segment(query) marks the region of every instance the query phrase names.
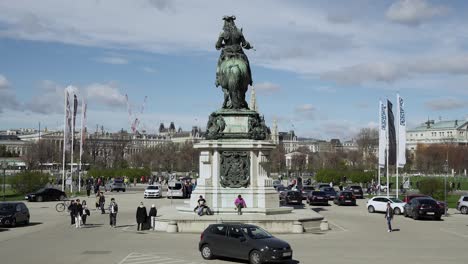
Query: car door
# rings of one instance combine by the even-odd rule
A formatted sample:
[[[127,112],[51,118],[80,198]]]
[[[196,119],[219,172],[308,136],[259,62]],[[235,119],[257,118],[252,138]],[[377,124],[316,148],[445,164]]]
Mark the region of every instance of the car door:
[[[208,242],[212,250],[214,255],[225,256],[226,256],[226,252],[227,226],[225,225],[213,225],[210,231],[210,237],[208,241]]]
[[[248,243],[247,244],[247,239],[243,233],[240,227],[236,226],[230,226],[228,229],[228,235],[226,240],[227,242],[226,248],[227,256],[230,257],[244,259],[248,258],[249,250],[247,247]]]
[[[389,199],[387,198],[381,198],[381,202],[379,204],[379,211],[384,212],[386,212],[386,208],[387,204],[389,201]]]
[[[25,221],[25,217],[22,210],[21,205],[22,204],[16,204],[15,210],[15,214],[16,220],[17,223]]]

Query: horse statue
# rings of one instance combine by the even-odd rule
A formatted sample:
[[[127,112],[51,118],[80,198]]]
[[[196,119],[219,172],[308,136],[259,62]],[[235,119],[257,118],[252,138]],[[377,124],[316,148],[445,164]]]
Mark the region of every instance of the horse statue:
[[[248,59],[242,49],[253,49],[249,42],[246,41],[243,35],[242,30],[237,28],[234,22],[236,16],[226,16],[223,18],[224,22],[223,30],[220,35],[216,44],[216,49],[218,50],[222,49],[218,62],[216,74],[216,87],[221,86],[224,93],[223,109],[248,109],[248,105],[245,99],[245,94],[248,90],[248,86],[252,84],[252,79],[250,67]]]

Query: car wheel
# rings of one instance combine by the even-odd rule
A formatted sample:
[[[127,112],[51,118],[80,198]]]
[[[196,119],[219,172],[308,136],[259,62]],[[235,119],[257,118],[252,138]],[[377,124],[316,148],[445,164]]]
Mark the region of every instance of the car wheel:
[[[435,215],[434,218],[434,220],[440,221],[441,219],[441,215]]]
[[[43,197],[41,196],[37,196],[36,199],[37,202],[42,202],[43,201]]]
[[[409,216],[408,215],[406,211],[406,209],[403,214],[405,218]]]
[[[213,258],[214,256],[210,247],[208,247],[210,246],[206,244],[202,246],[201,250],[201,254],[204,259],[209,260]]]
[[[368,207],[368,212],[370,213],[374,213],[375,211],[375,209],[372,205]]]
[[[460,212],[463,214],[468,214],[468,207],[464,206],[460,208]]]
[[[396,215],[400,215],[401,213],[401,211],[398,207],[394,209],[394,214]]]
[[[16,218],[13,218],[11,222],[11,227],[16,227]]]
[[[59,200],[62,201],[66,198],[65,197],[64,195],[60,195]]]
[[[28,216],[24,223],[25,225],[29,225],[30,221],[30,217]]]
[[[123,192],[126,192],[126,189],[123,189]]]
[[[418,213],[414,212],[413,214],[413,218],[414,220],[418,220],[419,218],[419,217]]]
[[[250,264],[261,264],[262,262],[260,252],[256,250],[254,250],[250,253],[249,260]]]

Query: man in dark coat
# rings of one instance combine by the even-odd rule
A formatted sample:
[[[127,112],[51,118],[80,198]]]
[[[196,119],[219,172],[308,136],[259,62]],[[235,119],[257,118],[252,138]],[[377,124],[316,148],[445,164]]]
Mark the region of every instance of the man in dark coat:
[[[155,227],[154,226],[155,219],[154,219],[157,215],[157,209],[156,209],[154,204],[152,204],[149,214],[149,215],[151,222],[151,228],[154,230]]]
[[[105,207],[104,209],[105,203],[105,197],[103,193],[101,192],[100,191],[99,205],[101,209],[101,213],[104,214],[105,214]]]
[[[137,208],[136,215],[136,220],[138,225],[137,227],[137,231],[140,231],[141,227],[142,229],[142,224],[146,222],[147,218],[147,212],[146,208],[143,204],[143,202],[141,202],[139,207]]]
[[[389,203],[388,201],[385,216],[385,217],[387,221],[388,228],[388,232],[392,232],[393,231],[392,229],[391,222],[393,218],[394,214],[393,209],[391,207],[390,201]]]
[[[68,208],[69,214],[70,212],[71,221],[71,225],[74,225],[75,223],[76,209],[76,205],[74,200],[71,200],[70,204]]]
[[[75,203],[75,206],[71,209],[74,211],[73,213],[75,217],[75,227],[77,228],[81,228],[81,218],[83,214],[83,208],[81,202],[80,204],[80,199],[77,199]]]

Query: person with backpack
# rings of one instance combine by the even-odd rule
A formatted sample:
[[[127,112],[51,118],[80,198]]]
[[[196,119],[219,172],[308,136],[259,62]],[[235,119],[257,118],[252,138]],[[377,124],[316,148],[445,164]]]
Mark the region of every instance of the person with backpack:
[[[109,206],[109,210],[110,226],[115,228],[116,226],[117,215],[118,211],[118,207],[117,203],[116,203],[114,198],[111,198],[111,202]]]

